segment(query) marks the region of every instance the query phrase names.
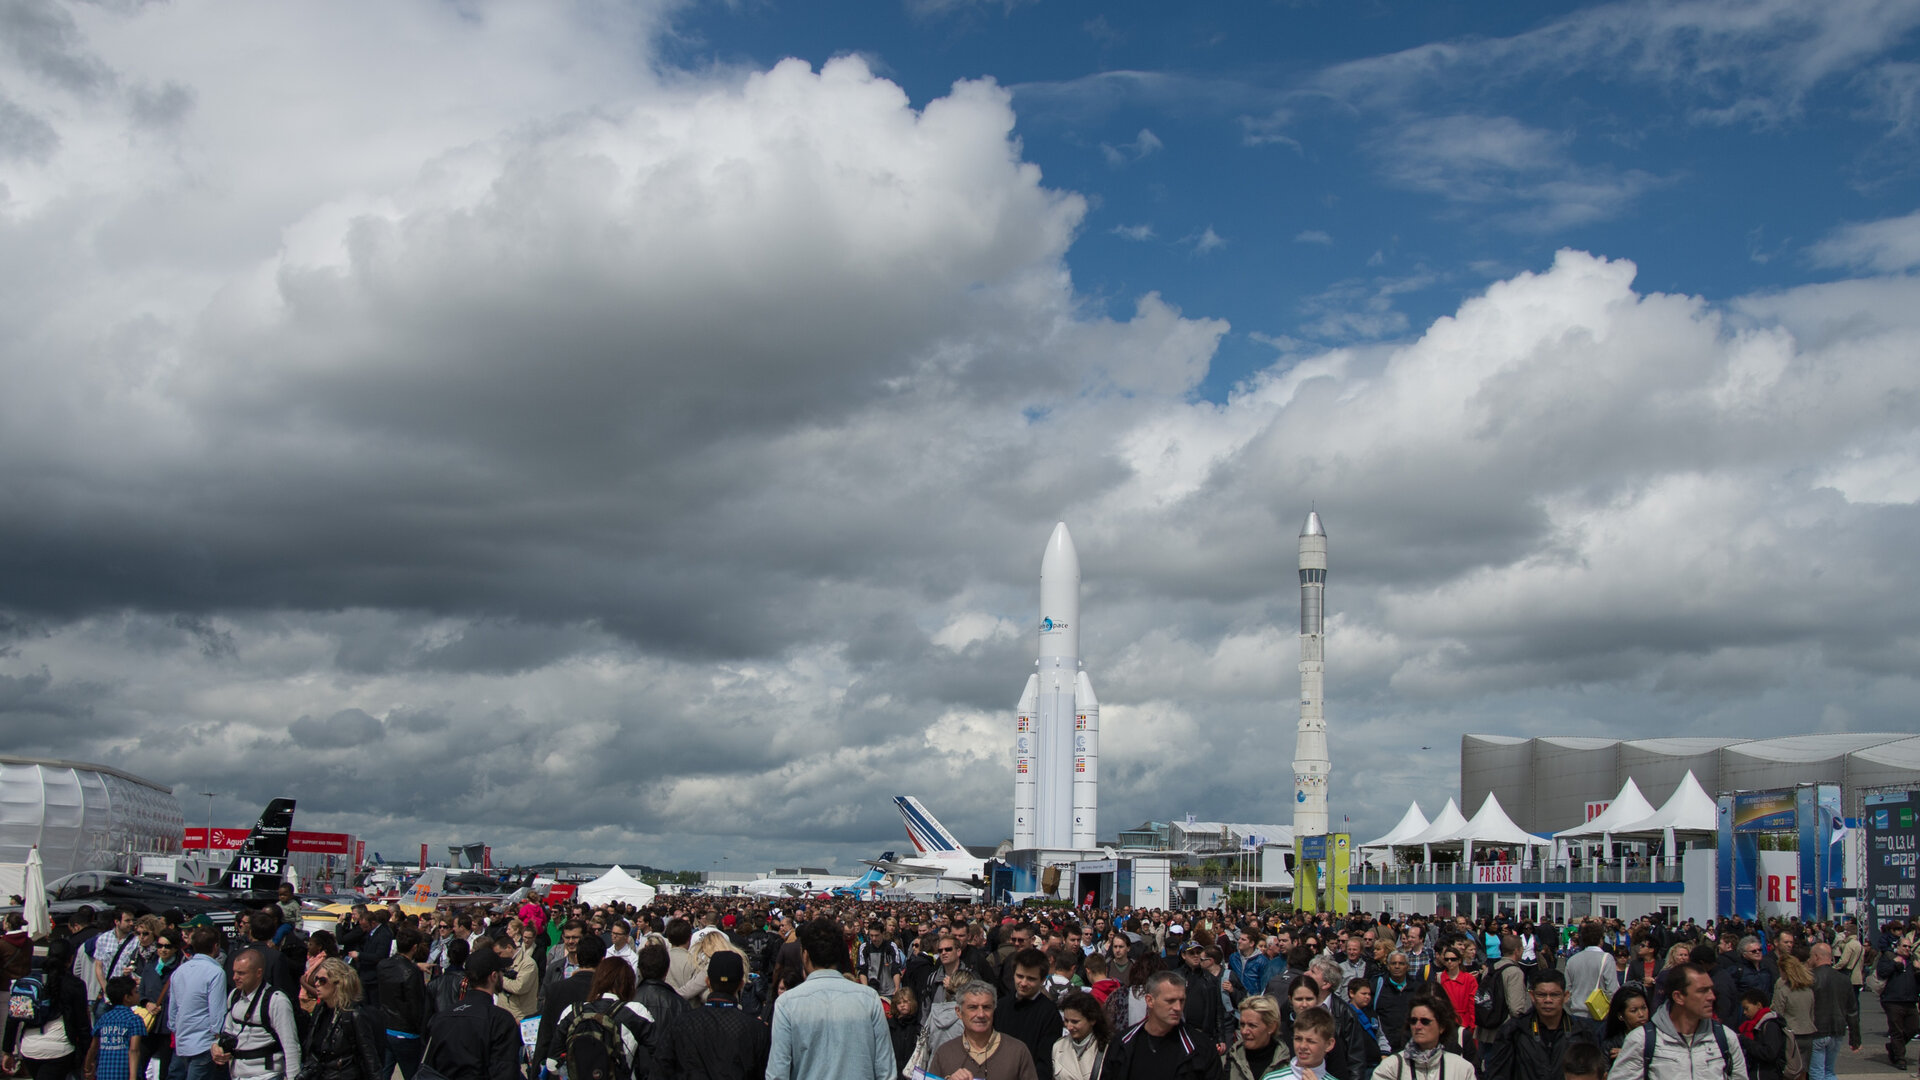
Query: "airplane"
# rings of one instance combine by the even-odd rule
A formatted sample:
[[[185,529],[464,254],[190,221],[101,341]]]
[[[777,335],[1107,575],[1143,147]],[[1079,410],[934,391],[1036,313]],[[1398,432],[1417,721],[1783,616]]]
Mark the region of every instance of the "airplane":
[[[897,861],[885,858],[865,863],[899,880],[930,879],[940,882],[961,884],[976,889],[984,888],[986,883],[985,859],[973,855],[913,796],[894,796],[893,801],[905,824],[908,836],[915,849],[915,856]]]
[[[744,883],[739,890],[742,894],[758,897],[803,897],[814,896],[854,887],[864,880],[849,877],[820,875],[816,876],[788,876],[764,878]]]
[[[877,867],[876,863],[891,863],[895,857],[895,851],[886,851],[876,861],[866,863],[872,868],[864,875],[855,881],[851,885],[831,890],[835,896],[849,898],[867,897],[874,891],[881,889],[886,883],[886,873]]]
[[[276,798],[271,800],[229,865],[216,876],[210,887],[222,891],[251,906],[265,905],[277,901],[279,888],[287,873],[288,841],[296,803],[291,798]]]

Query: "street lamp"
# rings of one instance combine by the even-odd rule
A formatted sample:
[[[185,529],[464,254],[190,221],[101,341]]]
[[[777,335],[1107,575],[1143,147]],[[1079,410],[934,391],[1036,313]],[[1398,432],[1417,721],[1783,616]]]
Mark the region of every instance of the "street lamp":
[[[213,803],[216,793],[212,792],[203,792],[202,795],[209,799],[209,810],[208,825],[205,840],[206,856],[210,863],[213,856]]]

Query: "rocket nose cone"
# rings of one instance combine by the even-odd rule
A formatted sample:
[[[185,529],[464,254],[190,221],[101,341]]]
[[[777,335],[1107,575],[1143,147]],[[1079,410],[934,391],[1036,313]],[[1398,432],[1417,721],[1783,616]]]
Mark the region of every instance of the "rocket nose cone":
[[[1311,511],[1300,534],[1301,537],[1314,536],[1325,536],[1326,534],[1320,519],[1316,511]]]
[[[1071,535],[1065,522],[1059,522],[1051,534],[1044,551],[1041,569],[1042,576],[1069,575],[1077,579],[1079,575],[1077,552]]]

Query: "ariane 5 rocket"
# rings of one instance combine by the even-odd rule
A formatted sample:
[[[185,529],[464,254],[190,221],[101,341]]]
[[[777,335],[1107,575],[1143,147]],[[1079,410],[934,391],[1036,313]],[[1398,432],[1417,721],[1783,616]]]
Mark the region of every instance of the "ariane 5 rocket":
[[[1015,775],[1014,849],[1089,850],[1096,844],[1099,706],[1080,658],[1080,570],[1075,546],[1065,523],[1059,522],[1048,539],[1041,563],[1038,660],[1017,705],[1014,753]]]

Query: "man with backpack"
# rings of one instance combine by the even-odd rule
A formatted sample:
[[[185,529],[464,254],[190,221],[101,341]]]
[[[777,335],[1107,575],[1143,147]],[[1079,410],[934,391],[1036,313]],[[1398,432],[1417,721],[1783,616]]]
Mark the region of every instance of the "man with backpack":
[[[1563,1061],[1570,1047],[1579,1042],[1599,1047],[1590,1027],[1572,1022],[1566,1010],[1567,990],[1564,976],[1556,970],[1541,970],[1530,992],[1531,1007],[1510,1017],[1493,1034],[1484,1057],[1483,1080],[1560,1080]]]
[[[557,1020],[566,1009],[587,999],[598,963],[604,958],[606,946],[598,936],[582,932],[574,948],[574,972],[549,987],[543,987],[545,1004],[538,1027],[533,1061],[539,1063],[558,1056],[555,1035]]]
[[[1748,1075],[1746,1061],[1736,1035],[1715,1019],[1713,978],[1705,968],[1690,963],[1672,966],[1661,976],[1660,985],[1668,1004],[1654,1012],[1650,1021],[1628,1034],[1608,1075],[1612,1080],[1742,1080]]]
[[[301,1046],[291,999],[268,983],[262,951],[248,950],[238,953],[233,960],[234,987],[229,994],[221,1032],[212,1051],[213,1064],[227,1067],[232,1080],[289,1080],[299,1074],[301,1063]]]

